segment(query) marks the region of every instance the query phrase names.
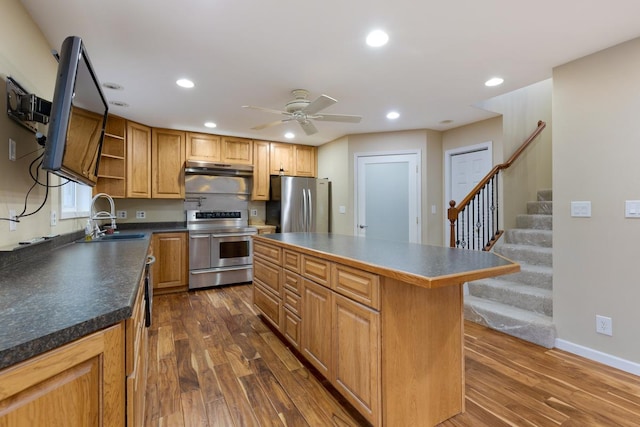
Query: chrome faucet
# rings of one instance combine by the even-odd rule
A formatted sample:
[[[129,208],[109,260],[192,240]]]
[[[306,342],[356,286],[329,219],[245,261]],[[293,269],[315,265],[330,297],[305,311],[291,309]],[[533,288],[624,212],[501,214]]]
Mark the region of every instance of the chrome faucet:
[[[91,201],[90,214],[90,220],[92,221],[93,227],[92,238],[97,238],[101,236],[105,232],[100,230],[99,225],[94,221],[99,220],[111,219],[111,227],[114,231],[116,228],[116,220],[115,205],[112,197],[105,193],[98,193],[93,197]],[[110,212],[104,211],[95,212],[95,208],[96,200],[103,197],[109,201],[110,207]]]

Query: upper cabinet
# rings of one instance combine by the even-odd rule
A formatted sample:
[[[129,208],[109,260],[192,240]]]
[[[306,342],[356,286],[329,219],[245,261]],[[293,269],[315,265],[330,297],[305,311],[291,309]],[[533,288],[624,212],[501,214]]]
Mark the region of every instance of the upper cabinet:
[[[220,162],[222,158],[221,149],[221,137],[216,135],[195,133],[187,132],[186,153],[186,160],[192,160],[216,162]]]
[[[109,115],[107,120],[99,167],[98,180],[94,190],[94,194],[101,193],[106,193],[115,198],[121,198],[126,197],[126,120],[120,117]]]
[[[130,198],[151,198],[151,128],[137,123],[128,121],[127,124],[127,159],[126,196]]]
[[[317,155],[317,148],[313,146],[294,145],[294,168],[293,175],[295,176],[316,177],[317,173],[316,161]]]
[[[181,199],[185,198],[184,181],[185,147],[186,136],[186,132],[166,129],[160,129],[154,128],[152,131],[152,198],[168,198]]]
[[[252,200],[269,200],[269,151],[270,143],[265,141],[253,141],[253,152],[254,164],[253,179]]]
[[[230,137],[223,137],[216,135],[195,133],[187,132],[186,153],[186,160],[191,160],[237,164],[244,164],[249,165],[253,164],[253,142],[247,139]]]
[[[313,146],[298,145],[272,142],[270,145],[270,162],[269,171],[270,175],[276,175],[280,174],[292,176],[316,177],[316,158],[317,148]]]

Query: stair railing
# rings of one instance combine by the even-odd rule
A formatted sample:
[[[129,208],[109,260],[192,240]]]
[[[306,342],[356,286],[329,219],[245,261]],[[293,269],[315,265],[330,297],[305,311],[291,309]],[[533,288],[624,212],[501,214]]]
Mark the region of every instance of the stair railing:
[[[546,123],[538,120],[537,127],[534,131],[505,163],[494,166],[491,170],[471,191],[457,206],[454,200],[449,201],[448,217],[450,224],[450,247],[455,247],[476,250],[489,251],[505,231],[499,229],[499,193],[498,188],[500,172],[510,167],[522,153],[542,131],[546,127]]]

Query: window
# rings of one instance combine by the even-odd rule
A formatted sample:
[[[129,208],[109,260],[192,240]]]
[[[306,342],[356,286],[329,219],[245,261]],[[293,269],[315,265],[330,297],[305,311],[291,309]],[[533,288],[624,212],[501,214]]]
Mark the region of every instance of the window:
[[[90,207],[92,196],[92,188],[88,186],[69,181],[61,187],[60,198],[60,218],[63,219],[83,217],[88,217],[90,214]]]

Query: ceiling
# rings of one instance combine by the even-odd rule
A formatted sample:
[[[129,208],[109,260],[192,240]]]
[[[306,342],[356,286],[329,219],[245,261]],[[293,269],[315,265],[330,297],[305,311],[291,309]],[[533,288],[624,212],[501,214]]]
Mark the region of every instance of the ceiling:
[[[107,100],[126,103],[128,107],[109,106],[111,112],[146,125],[286,142],[285,131],[295,132],[294,143],[319,145],[348,134],[417,129],[446,130],[496,115],[472,106],[481,101],[552,77],[552,68],[610,46],[640,36],[640,2],[636,0],[539,0],[535,1],[491,0],[420,1],[410,0],[269,0],[20,0],[54,49],[59,49],[65,36],[76,35],[82,38],[101,82],[122,85],[122,90],[104,89]],[[339,101],[322,112],[363,116],[359,124],[316,122],[319,133],[307,137],[295,121],[257,131],[250,128],[284,117],[272,113],[240,108],[246,104],[281,110],[291,98],[291,89],[308,89],[311,100],[324,93]],[[373,29],[384,29],[389,35],[389,44],[377,49],[365,45],[366,34]],[[185,77],[195,81],[195,89],[178,88],[175,80]],[[497,75],[506,81],[499,87],[486,87],[483,82]],[[384,117],[389,110],[397,110],[401,116],[393,122]],[[204,128],[204,121],[215,121],[217,129]]]

